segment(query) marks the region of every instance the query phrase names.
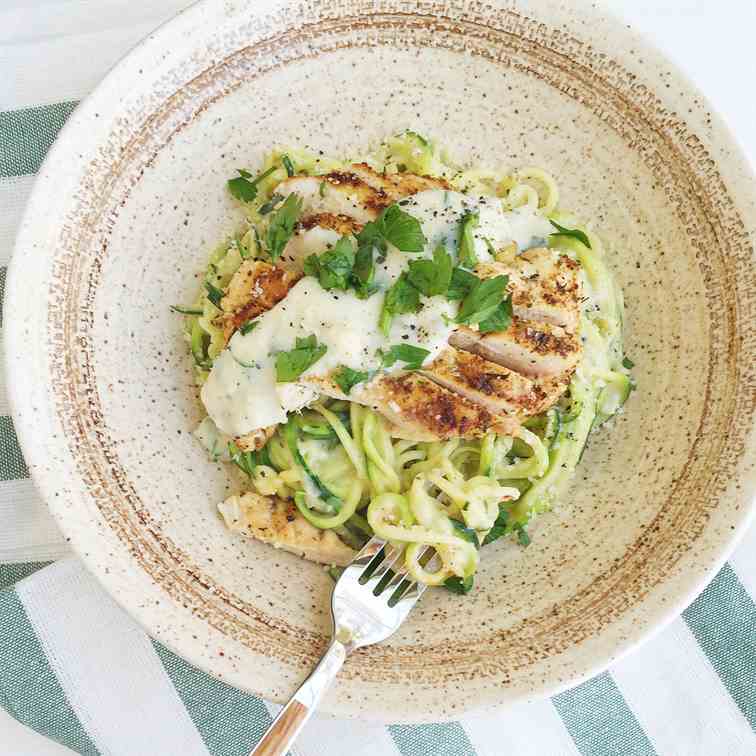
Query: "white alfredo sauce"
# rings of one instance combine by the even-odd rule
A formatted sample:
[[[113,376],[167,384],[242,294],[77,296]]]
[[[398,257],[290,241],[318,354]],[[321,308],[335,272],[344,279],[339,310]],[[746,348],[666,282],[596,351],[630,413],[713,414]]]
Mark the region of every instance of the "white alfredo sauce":
[[[325,376],[342,364],[360,371],[380,368],[379,348],[385,350],[395,344],[410,344],[429,350],[426,363],[433,360],[445,346],[454,327],[445,318],[454,319],[459,305],[441,296],[422,298],[422,308],[418,313],[395,316],[388,339],[379,330],[379,320],[384,297],[381,290],[366,300],[359,299],[350,291],[325,291],[314,277],[305,277],[298,282],[281,302],[257,318],[257,326],[245,336],[237,332],[215,362],[200,395],[209,415],[221,431],[233,436],[241,436],[259,428],[285,421],[287,412],[300,409],[313,401],[320,391],[306,384],[307,376]],[[390,247],[384,262],[376,265],[375,281],[384,292],[407,267],[408,261],[432,257],[433,249],[443,241],[449,253],[455,258],[461,217],[468,211],[479,212],[479,223],[474,232],[477,259],[481,262],[491,261],[486,238],[495,248],[514,240],[522,250],[553,231],[547,219],[527,210],[503,212],[500,199],[493,197],[474,197],[451,191],[429,190],[399,202],[405,211],[420,221],[427,243],[422,254],[409,254]],[[296,339],[314,335],[327,352],[294,383],[276,384],[275,354],[295,348]]]

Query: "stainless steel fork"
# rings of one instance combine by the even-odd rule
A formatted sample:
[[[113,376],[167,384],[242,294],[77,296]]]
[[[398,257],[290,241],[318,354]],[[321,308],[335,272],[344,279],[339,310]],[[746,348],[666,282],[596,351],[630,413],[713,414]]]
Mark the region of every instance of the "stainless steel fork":
[[[407,579],[403,561],[404,549],[373,537],[345,569],[335,586],[332,598],[333,631],[331,643],[318,665],[278,715],[250,756],[279,756],[287,752],[350,654],[354,649],[383,641],[396,631],[427,586]],[[432,561],[427,567],[434,567]]]

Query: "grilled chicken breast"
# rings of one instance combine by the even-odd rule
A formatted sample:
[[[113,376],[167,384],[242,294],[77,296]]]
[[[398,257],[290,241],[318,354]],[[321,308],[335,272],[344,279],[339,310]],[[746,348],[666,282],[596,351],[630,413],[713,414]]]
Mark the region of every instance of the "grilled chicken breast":
[[[444,179],[435,178],[408,173],[395,173],[391,174],[378,172],[366,163],[359,163],[350,165],[349,171],[374,188],[382,192],[388,197],[390,202],[394,202],[401,198],[431,189],[451,189],[450,184]]]
[[[483,335],[466,327],[462,327],[453,333],[449,341],[451,345],[460,349],[476,353],[484,358],[527,376],[553,376],[574,370],[581,353],[581,344],[576,335],[569,333],[562,328],[544,323],[536,323],[515,318],[507,331],[488,333]]]
[[[287,295],[289,290],[301,276],[301,272],[292,271],[258,260],[245,260],[233,276],[221,301],[221,309],[223,314],[220,318],[220,324],[223,328],[226,342],[236,330],[247,321],[270,309]]]
[[[581,344],[577,335],[581,290],[578,262],[549,248],[532,248],[506,262],[480,263],[474,272],[481,278],[507,274],[513,307],[513,320],[507,331],[483,334],[463,326],[450,335],[450,348],[420,372],[384,374],[358,386],[346,397],[330,375],[308,375],[289,388],[355,401],[374,407],[392,423],[396,433],[410,439],[433,440],[456,436],[475,437],[494,429],[502,433],[513,432],[521,420],[550,407],[566,389],[581,353]],[[277,304],[300,278],[305,257],[328,250],[344,234],[357,233],[367,221],[375,219],[382,209],[398,199],[428,189],[449,188],[445,180],[404,173],[384,175],[362,162],[345,170],[316,177],[292,177],[281,182],[275,191],[282,195],[295,192],[303,198],[304,212],[298,228],[276,265],[258,261],[245,261],[232,279],[222,303],[224,333],[228,339],[240,325]],[[276,429],[273,425],[236,440],[242,450],[259,449]]]
[[[531,248],[516,256],[511,263],[487,263],[477,266],[475,273],[483,278],[504,274],[510,277],[509,289],[512,299],[513,312],[516,317],[526,320],[544,323],[563,328],[573,334],[577,328],[580,312],[581,285],[578,273],[581,266],[576,260],[549,248]]]
[[[397,435],[412,440],[441,440],[459,436],[469,438],[482,436],[493,429],[502,434],[510,432],[520,424],[511,418],[494,414],[481,404],[443,386],[416,372],[402,372],[382,376],[366,385],[360,390],[353,390],[351,399],[371,406],[391,422]]]
[[[333,172],[320,176],[299,176],[286,179],[276,187],[276,192],[284,197],[294,193],[302,197],[303,207],[303,217],[322,214],[331,215],[342,215],[352,218],[356,223],[363,224],[375,219],[383,209],[393,201],[383,191],[372,186],[353,173],[347,172]]]
[[[239,496],[231,496],[218,507],[229,529],[255,538],[263,542],[301,556],[306,559],[324,564],[344,566],[351,561],[355,553],[351,548],[345,545],[333,531],[316,528],[301,515],[294,503],[249,492]]]
[[[427,378],[472,401],[483,406],[493,414],[504,414],[517,417],[523,417],[541,412],[556,400],[564,389],[561,383],[551,380],[541,385],[538,381],[475,354],[455,349],[450,347],[422,371]]]

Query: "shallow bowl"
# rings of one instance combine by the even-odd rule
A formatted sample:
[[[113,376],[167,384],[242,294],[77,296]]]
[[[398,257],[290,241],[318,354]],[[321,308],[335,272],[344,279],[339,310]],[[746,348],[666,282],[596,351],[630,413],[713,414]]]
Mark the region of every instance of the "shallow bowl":
[[[542,165],[559,178],[563,207],[592,222],[603,238],[627,302],[627,343],[638,385],[620,418],[592,439],[574,484],[559,509],[539,519],[529,549],[502,543],[485,550],[476,590],[466,598],[431,590],[402,629],[386,643],[355,653],[323,707],[333,713],[392,721],[453,718],[470,708],[491,707],[550,694],[598,672],[678,614],[723,562],[750,516],[753,490],[755,353],[754,184],[743,157],[721,122],[692,84],[628,28],[587,4],[537,0],[483,2],[420,0],[206,1],[159,29],[123,60],[72,116],[40,172],[12,262],[6,303],[7,363],[14,417],[32,475],[73,547],[106,588],[152,634],[192,662],[230,683],[276,701],[290,694],[328,642],[330,579],[320,567],[227,532],[214,508],[233,486],[225,469],[210,464],[190,434],[200,414],[180,322],[167,305],[192,300],[209,250],[241,221],[224,183],[241,166],[254,168],[273,145],[297,145],[338,155],[361,152],[389,134],[408,127],[437,138],[459,161],[494,166]]]

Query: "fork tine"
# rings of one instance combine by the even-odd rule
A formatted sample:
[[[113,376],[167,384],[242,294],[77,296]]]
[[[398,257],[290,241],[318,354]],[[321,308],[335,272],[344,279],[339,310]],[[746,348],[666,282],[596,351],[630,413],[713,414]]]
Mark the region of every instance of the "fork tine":
[[[388,543],[385,546],[385,552],[384,559],[373,572],[366,584],[374,584],[379,582],[398,560],[402,557],[404,550],[403,546],[398,547]]]

